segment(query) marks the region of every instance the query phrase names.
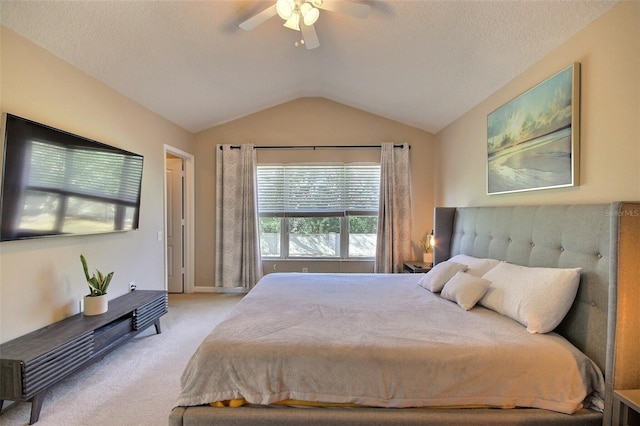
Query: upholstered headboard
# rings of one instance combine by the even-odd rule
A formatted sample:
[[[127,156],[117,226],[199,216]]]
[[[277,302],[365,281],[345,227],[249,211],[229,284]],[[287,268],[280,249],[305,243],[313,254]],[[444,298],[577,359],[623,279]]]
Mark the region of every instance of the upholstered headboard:
[[[639,274],[629,273],[629,268],[637,270],[640,218],[630,221],[635,230],[621,231],[621,219],[640,215],[640,203],[613,203],[611,204],[442,208],[435,209],[435,239],[434,262],[438,263],[460,253],[483,258],[493,258],[525,266],[558,267],[582,267],[581,280],[577,297],[570,311],[556,330],[596,362],[605,374],[607,385],[605,424],[610,422],[613,388],[622,389],[640,386],[640,368],[630,357],[640,356],[640,343],[630,341],[640,339],[637,315],[635,320],[629,318],[630,308],[622,324],[618,315],[619,300],[640,295]],[[619,271],[628,279],[635,277],[635,285],[625,282],[626,296],[620,296],[618,285]],[[622,257],[619,249],[621,238],[631,240]],[[618,350],[616,339],[625,341],[624,353]],[[625,387],[616,386],[625,381]]]

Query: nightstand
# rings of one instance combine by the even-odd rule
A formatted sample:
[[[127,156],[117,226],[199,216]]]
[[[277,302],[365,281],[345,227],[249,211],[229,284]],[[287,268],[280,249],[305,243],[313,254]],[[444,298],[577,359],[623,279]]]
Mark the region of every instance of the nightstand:
[[[613,420],[612,424],[615,426],[627,426],[640,425],[640,389],[636,389],[632,390],[620,390],[614,391],[613,412]]]
[[[430,263],[427,263],[419,261],[403,261],[403,273],[425,273],[431,270],[432,267]]]

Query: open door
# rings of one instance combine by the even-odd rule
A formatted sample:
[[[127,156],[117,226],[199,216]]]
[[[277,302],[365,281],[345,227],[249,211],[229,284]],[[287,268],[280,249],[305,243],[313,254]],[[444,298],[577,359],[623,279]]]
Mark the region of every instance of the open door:
[[[194,155],[165,144],[165,249],[165,288],[171,293],[190,293],[194,291],[194,247],[195,243],[194,232]]]
[[[167,256],[167,284],[169,293],[184,293],[185,289],[184,234],[185,227],[184,208],[184,163],[182,159],[167,153],[166,164],[166,214],[167,228],[166,232]]]

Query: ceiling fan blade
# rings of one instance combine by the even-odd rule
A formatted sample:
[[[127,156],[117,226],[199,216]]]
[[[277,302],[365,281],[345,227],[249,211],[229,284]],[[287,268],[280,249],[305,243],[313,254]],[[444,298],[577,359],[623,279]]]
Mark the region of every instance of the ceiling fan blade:
[[[277,14],[275,4],[258,13],[250,18],[239,24],[240,28],[246,31],[249,31],[253,29],[266,21]]]
[[[321,4],[317,6],[318,8],[329,11],[336,12],[359,18],[367,18],[370,11],[370,6],[366,4],[342,0],[323,0]]]
[[[301,30],[305,46],[307,50],[310,50],[319,47],[320,44],[314,25],[309,25],[301,24]]]

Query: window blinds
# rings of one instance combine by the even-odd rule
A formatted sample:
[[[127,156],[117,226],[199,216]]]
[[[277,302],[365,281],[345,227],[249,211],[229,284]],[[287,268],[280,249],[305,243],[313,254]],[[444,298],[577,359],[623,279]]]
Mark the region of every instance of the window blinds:
[[[280,215],[303,216],[367,215],[378,212],[380,169],[379,164],[328,164],[326,165],[262,165],[257,167],[259,213],[263,216],[276,216]]]

